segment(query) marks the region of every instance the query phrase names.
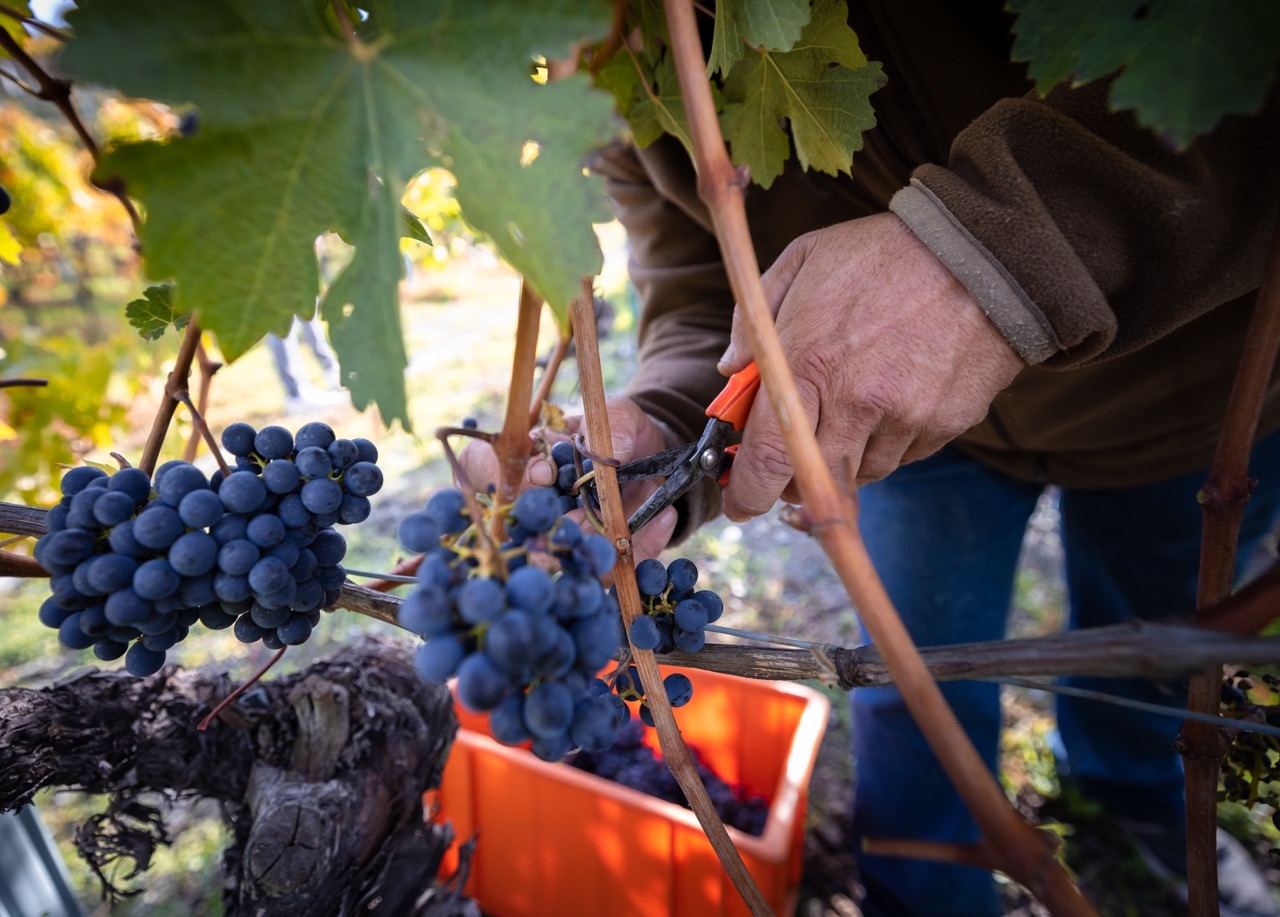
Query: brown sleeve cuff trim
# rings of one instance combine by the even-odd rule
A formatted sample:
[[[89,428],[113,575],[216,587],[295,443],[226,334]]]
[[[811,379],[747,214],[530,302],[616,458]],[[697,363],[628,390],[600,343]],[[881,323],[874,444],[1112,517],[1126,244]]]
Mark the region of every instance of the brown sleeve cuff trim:
[[[974,298],[1018,354],[1029,364],[1040,363],[1065,349],[1042,312],[1000,262],[961,224],[932,192],[915,178],[910,185],[899,190],[890,201],[890,208],[948,269]]]

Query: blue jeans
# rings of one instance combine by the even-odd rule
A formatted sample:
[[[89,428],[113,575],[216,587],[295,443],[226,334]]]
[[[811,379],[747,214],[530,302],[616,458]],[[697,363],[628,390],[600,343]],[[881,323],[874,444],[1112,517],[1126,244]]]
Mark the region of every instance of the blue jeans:
[[[1003,639],[1024,529],[1043,487],[1009,479],[950,447],[932,457],[900,468],[887,479],[860,489],[860,527],[875,565],[914,640],[921,646]],[[1071,627],[1088,627],[1188,613],[1194,609],[1202,514],[1196,495],[1206,479],[1203,471],[1143,486],[1100,490],[1063,490],[1060,501]],[[893,687],[853,690],[850,701],[857,784],[853,812],[854,840],[877,837],[972,842],[980,835]],[[1091,701],[1058,697],[1058,729],[1066,760],[1058,759],[1059,772],[1090,786],[1112,787],[1142,803],[1142,812],[1165,811],[1180,825],[1183,803],[1182,764],[1173,746],[1181,721]],[[860,855],[860,878],[868,892],[867,916],[994,917],[1000,913],[994,882],[986,871],[908,859]],[[1249,475],[1259,482],[1246,511],[1239,551],[1241,567],[1280,514],[1280,433],[1255,446]],[[989,767],[996,769],[1000,723],[999,687],[987,683],[955,682],[941,688]],[[1158,684],[1143,680],[1071,678],[1068,683],[1180,707],[1185,701],[1185,685]]]

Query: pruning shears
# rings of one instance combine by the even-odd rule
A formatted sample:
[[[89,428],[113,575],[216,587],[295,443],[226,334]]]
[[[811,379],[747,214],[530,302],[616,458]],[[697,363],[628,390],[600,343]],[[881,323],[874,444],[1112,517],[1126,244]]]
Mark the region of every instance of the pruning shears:
[[[719,395],[711,402],[705,413],[710,418],[698,440],[620,466],[616,471],[619,483],[662,477],[666,479],[658,488],[628,519],[629,530],[634,533],[665,508],[672,504],[703,479],[710,477],[722,486],[728,482],[731,464],[739,446],[728,444],[732,434],[743,429],[760,385],[759,369],[754,361],[733,375]]]

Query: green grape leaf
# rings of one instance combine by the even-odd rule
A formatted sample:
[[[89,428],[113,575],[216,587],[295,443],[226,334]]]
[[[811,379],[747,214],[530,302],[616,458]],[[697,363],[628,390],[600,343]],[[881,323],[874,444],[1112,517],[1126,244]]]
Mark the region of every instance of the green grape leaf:
[[[708,63],[708,74],[718,71],[727,75],[746,50],[745,46],[772,51],[790,51],[799,39],[811,15],[808,0],[719,0],[715,9],[715,22],[712,46]]]
[[[400,225],[399,236],[411,239],[430,245],[432,242],[426,228],[420,219],[411,211],[400,204]]]
[[[126,305],[126,318],[130,325],[136,329],[145,340],[155,340],[162,336],[167,328],[171,325],[177,330],[184,328],[190,320],[190,314],[186,312],[178,313],[175,307],[175,287],[171,282],[148,286],[144,291],[143,298],[134,300]]]
[[[641,147],[647,146],[666,132],[676,136],[688,150],[692,149],[687,118],[674,64],[669,55],[663,55],[654,68],[641,73],[638,68],[646,67],[641,60],[623,53],[614,56],[597,74],[597,84],[613,93],[617,101],[618,110],[627,120],[634,142]]]
[[[582,276],[598,272],[602,259],[591,224],[610,216],[599,178],[583,174],[582,159],[618,131],[610,99],[579,75],[545,86],[531,78],[534,56],[566,57],[575,43],[604,35],[609,28],[609,4],[576,0],[504,0],[447,7],[403,0],[363,4],[356,37],[342,35],[331,5],[310,0],[239,0],[175,7],[160,0],[87,0],[71,16],[76,33],[60,63],[75,78],[116,88],[127,95],[196,108],[200,126],[193,136],[122,146],[106,156],[96,175],[100,181],[120,180],[145,206],[142,244],[149,274],[176,280],[189,307],[232,360],[270,331],[285,334],[294,315],[313,315],[319,283],[313,240],[329,229],[356,243],[358,250],[327,298],[326,317],[339,326],[334,341],[355,404],[377,403],[385,421],[407,423],[403,373],[406,366],[397,299],[400,235],[420,236],[398,201],[410,178],[434,165],[453,171],[462,212],[549,303],[564,325]]]
[[[1017,14],[1013,59],[1029,62],[1029,72],[1041,94],[1063,81],[1080,84],[1121,71],[1111,88],[1110,102],[1116,110],[1135,109],[1139,121],[1178,148],[1184,148],[1197,136],[1212,129],[1225,114],[1256,112],[1261,106],[1280,60],[1280,5],[1270,0],[1049,0],[1010,0],[1009,8]]]
[[[862,133],[876,123],[868,97],[885,83],[880,64],[867,61],[847,23],[847,8],[844,0],[818,0],[811,18],[791,52],[750,51],[730,74],[725,86],[726,103],[721,120],[736,164],[748,166],[753,180],[767,188],[782,171],[793,141],[802,166],[833,174],[849,172],[853,154],[862,147]],[[790,139],[782,123],[784,118],[790,125]]]

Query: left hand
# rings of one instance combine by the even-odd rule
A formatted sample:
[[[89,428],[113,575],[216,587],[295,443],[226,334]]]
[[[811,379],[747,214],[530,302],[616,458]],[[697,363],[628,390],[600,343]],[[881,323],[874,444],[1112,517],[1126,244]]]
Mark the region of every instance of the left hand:
[[[883,478],[900,465],[927,456],[983,419],[993,398],[1023,369],[1023,362],[961,284],[894,214],[882,214],[843,223],[802,236],[791,244],[762,278],[779,337],[808,415],[795,421],[809,423],[834,474],[847,456],[856,470],[856,486]],[[779,498],[799,503],[791,462],[769,398],[756,398],[724,497],[724,514],[737,522],[767,512]],[[726,376],[743,368],[752,358],[740,313],[735,310],[732,339],[719,368]]]

